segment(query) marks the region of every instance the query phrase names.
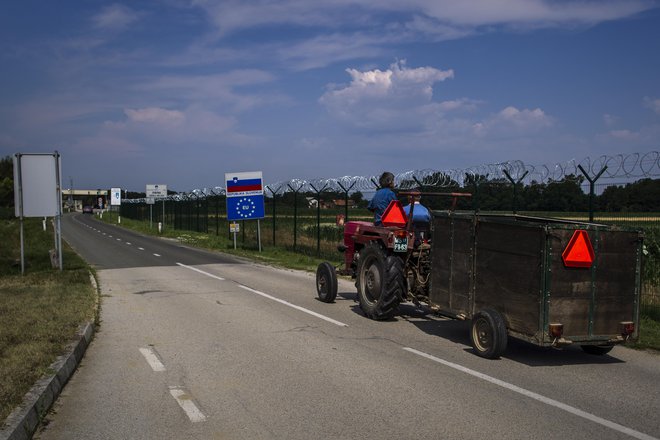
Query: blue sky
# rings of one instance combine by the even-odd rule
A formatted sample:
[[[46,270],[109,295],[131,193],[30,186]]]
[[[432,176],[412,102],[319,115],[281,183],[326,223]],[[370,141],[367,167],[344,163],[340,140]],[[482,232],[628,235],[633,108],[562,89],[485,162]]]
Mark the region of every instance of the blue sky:
[[[621,153],[658,151],[660,135],[660,5],[657,1],[483,0],[466,1],[442,0],[376,1],[328,0],[239,1],[181,0],[106,2],[101,0],[67,1],[4,0],[0,6],[0,154],[61,151],[64,178],[78,188],[124,188],[143,191],[146,183],[162,183],[178,191],[223,185],[224,172],[263,170],[265,183],[289,180],[377,174],[386,169],[396,173],[416,169],[446,170],[514,160],[543,164]]]

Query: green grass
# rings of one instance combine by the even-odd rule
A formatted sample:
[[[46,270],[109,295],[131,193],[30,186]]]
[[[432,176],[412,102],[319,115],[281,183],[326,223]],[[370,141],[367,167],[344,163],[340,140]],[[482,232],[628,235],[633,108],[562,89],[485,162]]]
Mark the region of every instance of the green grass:
[[[659,351],[660,349],[660,322],[647,315],[642,315],[640,321],[640,335],[639,339],[636,343],[628,345],[629,347],[639,349],[649,349]]]
[[[3,241],[0,250],[0,372],[0,420],[4,420],[15,407],[21,403],[25,394],[39,378],[48,372],[48,368],[72,340],[82,323],[95,320],[97,294],[90,282],[88,265],[68,247],[63,247],[64,270],[52,269],[48,252],[54,243],[51,224],[44,233],[40,219],[25,219],[26,274],[20,275],[20,253],[18,221],[14,219],[8,220],[2,219],[0,223],[0,235]]]

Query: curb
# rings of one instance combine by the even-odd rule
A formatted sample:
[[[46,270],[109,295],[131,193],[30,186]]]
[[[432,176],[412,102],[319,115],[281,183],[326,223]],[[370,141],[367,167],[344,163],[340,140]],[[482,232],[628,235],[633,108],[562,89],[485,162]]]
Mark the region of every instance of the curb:
[[[12,412],[1,426],[0,433],[0,440],[27,440],[31,439],[43,419],[52,405],[56,401],[66,384],[77,368],[94,336],[95,328],[93,322],[88,322],[81,325],[74,341],[65,348],[65,354],[60,356],[50,365],[49,369],[52,373],[38,380],[26,394],[21,405]],[[93,285],[98,295],[98,288],[94,278],[90,273]],[[98,301],[95,311],[98,315]]]

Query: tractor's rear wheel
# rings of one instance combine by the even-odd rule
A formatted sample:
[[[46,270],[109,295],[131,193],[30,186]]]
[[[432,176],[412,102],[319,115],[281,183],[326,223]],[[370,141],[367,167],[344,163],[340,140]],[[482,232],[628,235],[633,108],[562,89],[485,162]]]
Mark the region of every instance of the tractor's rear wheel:
[[[371,243],[360,254],[358,265],[357,278],[358,298],[360,307],[367,317],[377,320],[391,319],[396,313],[401,300],[405,293],[405,280],[402,260],[398,256],[386,254],[377,243]]]
[[[334,301],[337,295],[338,285],[335,269],[329,262],[323,262],[318,266],[316,274],[317,297],[323,302],[330,303]]]
[[[470,334],[472,346],[478,356],[490,359],[495,359],[500,357],[506,349],[508,340],[508,336],[504,319],[500,313],[492,309],[485,309],[478,312],[473,316]]]

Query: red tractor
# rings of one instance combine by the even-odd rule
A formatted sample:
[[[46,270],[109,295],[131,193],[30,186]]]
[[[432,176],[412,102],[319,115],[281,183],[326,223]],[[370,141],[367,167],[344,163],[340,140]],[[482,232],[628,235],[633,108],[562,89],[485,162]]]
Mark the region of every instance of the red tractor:
[[[337,274],[350,276],[356,279],[359,306],[367,317],[378,320],[388,319],[394,317],[401,302],[412,301],[416,303],[428,302],[430,266],[430,223],[413,223],[415,201],[419,200],[421,193],[416,191],[398,193],[408,197],[411,208],[408,215],[398,200],[392,201],[383,214],[382,219],[383,226],[374,226],[372,222],[356,221],[347,222],[344,226],[344,241],[338,248],[344,255],[344,266],[338,269],[328,262],[321,263],[317,270],[317,293],[320,300],[329,303],[335,300],[337,293]],[[453,197],[452,211],[459,197],[470,197],[468,193],[425,193],[425,195],[440,195]]]

